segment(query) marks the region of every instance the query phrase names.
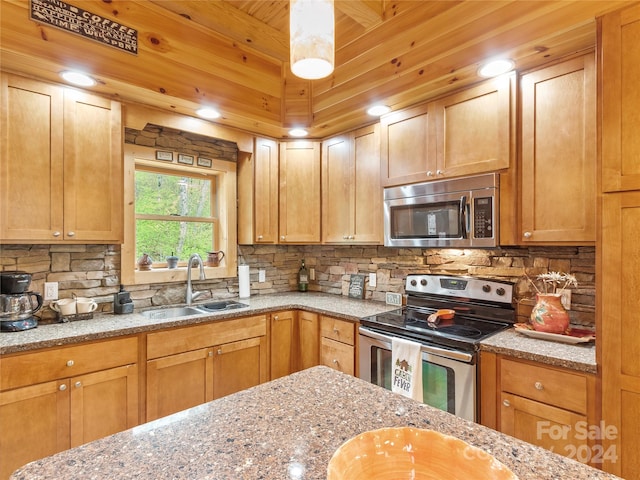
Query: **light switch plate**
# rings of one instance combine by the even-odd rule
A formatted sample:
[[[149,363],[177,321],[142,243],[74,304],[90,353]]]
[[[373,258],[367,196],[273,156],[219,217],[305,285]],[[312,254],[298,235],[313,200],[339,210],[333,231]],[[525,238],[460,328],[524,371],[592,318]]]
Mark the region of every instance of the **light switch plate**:
[[[369,272],[369,285],[372,289],[373,288],[377,286],[377,277],[375,272],[371,272],[370,274]]]
[[[266,271],[263,269],[259,269],[258,274],[259,274],[258,281],[261,283],[266,281]]]
[[[44,287],[44,293],[43,300],[47,301],[56,300],[58,299],[58,282],[45,282]]]

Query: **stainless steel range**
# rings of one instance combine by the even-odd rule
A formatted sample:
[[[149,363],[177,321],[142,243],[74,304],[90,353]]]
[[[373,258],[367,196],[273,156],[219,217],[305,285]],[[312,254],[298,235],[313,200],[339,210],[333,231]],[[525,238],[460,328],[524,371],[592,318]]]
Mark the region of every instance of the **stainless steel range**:
[[[413,274],[406,277],[407,306],[397,310],[361,319],[359,346],[359,370],[361,378],[391,390],[391,348],[393,336],[412,340],[422,345],[423,402],[473,421],[477,420],[477,366],[479,343],[484,339],[512,325],[515,321],[515,310],[513,304],[513,283],[472,277],[419,274]]]

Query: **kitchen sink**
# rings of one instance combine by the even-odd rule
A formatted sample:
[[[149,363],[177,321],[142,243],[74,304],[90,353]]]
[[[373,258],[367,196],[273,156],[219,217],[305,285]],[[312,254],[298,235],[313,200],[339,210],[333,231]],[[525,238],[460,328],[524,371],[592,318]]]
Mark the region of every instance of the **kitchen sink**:
[[[198,305],[198,309],[208,312],[214,312],[248,307],[248,305],[236,301],[230,300],[225,300],[223,301],[211,302],[206,304]]]
[[[201,315],[204,313],[203,311],[193,307],[172,307],[168,308],[160,308],[141,312],[141,315],[151,319],[165,319],[177,317],[197,315]]]

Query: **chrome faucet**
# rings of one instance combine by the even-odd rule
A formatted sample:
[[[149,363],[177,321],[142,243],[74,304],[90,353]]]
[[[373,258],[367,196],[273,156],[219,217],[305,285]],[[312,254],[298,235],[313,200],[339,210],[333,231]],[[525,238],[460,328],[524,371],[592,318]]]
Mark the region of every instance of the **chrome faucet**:
[[[192,284],[191,275],[192,265],[194,262],[198,264],[200,272],[199,275],[199,280],[205,280],[204,264],[202,259],[198,252],[190,255],[187,266],[187,278],[186,301],[186,305],[191,305],[193,300],[194,300],[205,292],[203,291],[192,291]]]

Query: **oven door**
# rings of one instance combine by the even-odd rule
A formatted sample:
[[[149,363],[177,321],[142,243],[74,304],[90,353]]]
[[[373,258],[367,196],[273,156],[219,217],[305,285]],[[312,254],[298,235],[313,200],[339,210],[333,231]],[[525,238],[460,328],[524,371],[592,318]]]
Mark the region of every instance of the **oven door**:
[[[475,355],[469,353],[449,350],[429,345],[422,345],[423,396],[424,403],[472,421],[476,421],[476,374]],[[387,389],[391,390],[392,369],[391,364],[391,353],[392,337],[371,330],[365,327],[359,327],[359,374],[360,378]]]

